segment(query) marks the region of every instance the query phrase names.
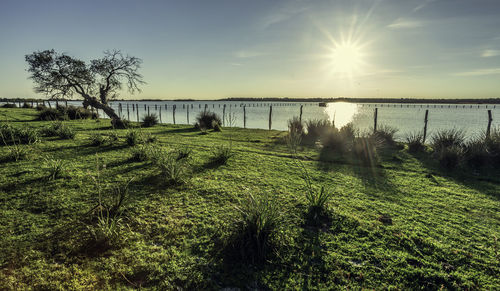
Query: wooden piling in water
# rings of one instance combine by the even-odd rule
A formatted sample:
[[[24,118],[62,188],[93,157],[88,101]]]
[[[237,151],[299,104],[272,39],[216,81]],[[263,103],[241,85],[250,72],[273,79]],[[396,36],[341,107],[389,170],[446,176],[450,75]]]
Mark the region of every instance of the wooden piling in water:
[[[425,141],[427,133],[428,116],[428,108],[425,112],[424,123],[424,127],[423,134],[422,143],[425,143]]]
[[[300,109],[299,121],[302,122],[303,107],[303,104],[302,106],[301,104]]]
[[[226,104],[224,104],[223,107],[223,125],[225,125],[225,121],[226,117],[225,119]]]
[[[243,106],[243,114],[244,128],[246,128],[246,106]]]
[[[159,110],[159,114],[160,124],[162,123],[162,113],[161,115],[162,111],[162,107],[160,106]]]
[[[269,115],[269,130],[271,130],[272,126],[272,105],[270,106]]]
[[[190,124],[189,119],[189,106],[187,106],[187,112],[186,110],[187,120],[187,124]]]
[[[374,113],[374,134],[377,130],[377,124],[378,112],[378,108],[375,108]]]
[[[147,112],[149,116],[150,114],[150,106],[147,106]]]
[[[491,126],[492,120],[493,122],[491,110],[486,111],[488,112],[488,123],[486,133],[486,137],[489,138],[490,134]]]
[[[135,121],[139,122],[140,118],[139,120],[139,107],[136,105],[137,110],[136,111],[137,120]]]
[[[175,117],[176,105],[174,104],[172,109],[173,117],[173,123],[175,126],[176,122]]]

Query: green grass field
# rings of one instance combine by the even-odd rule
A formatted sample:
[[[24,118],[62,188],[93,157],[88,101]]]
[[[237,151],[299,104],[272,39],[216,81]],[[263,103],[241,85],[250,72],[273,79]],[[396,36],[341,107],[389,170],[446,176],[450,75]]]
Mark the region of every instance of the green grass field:
[[[190,165],[185,184],[168,184],[151,161],[138,162],[131,159],[133,148],[124,141],[128,130],[112,130],[108,120],[64,121],[77,132],[75,139],[64,140],[54,137],[43,137],[39,143],[19,146],[28,148],[27,158],[17,161],[1,158],[0,167],[0,289],[136,289],[219,289],[227,288],[287,290],[294,289],[389,289],[500,289],[500,170],[488,168],[481,172],[461,170],[449,173],[441,169],[429,153],[411,154],[403,146],[381,152],[375,166],[367,167],[350,159],[338,158],[328,162],[319,161],[320,151],[313,146],[299,148],[298,157],[307,170],[315,186],[330,189],[334,196],[327,205],[331,219],[318,226],[310,226],[306,221],[307,204],[304,177],[283,141],[286,132],[235,128],[204,134],[186,125],[159,125],[139,130],[157,138],[153,145],[168,150],[191,149]],[[256,263],[228,258],[226,242],[235,231],[241,208],[251,193],[254,197],[265,196],[277,203],[280,214],[271,252],[264,262]],[[124,205],[116,231],[116,239],[109,245],[96,244],[92,231],[95,221],[92,210],[98,203],[99,192],[108,200],[116,186],[123,186],[132,179],[129,186],[130,196]],[[51,122],[35,121],[35,109],[0,109],[0,121],[16,127],[42,128]],[[234,153],[227,163],[219,166],[209,162],[217,146],[230,144]],[[120,139],[104,146],[89,146],[89,137],[94,134],[109,136],[115,133]],[[64,172],[61,178],[50,179],[46,160],[62,160]],[[0,157],[6,157],[9,147],[0,145]],[[382,223],[380,217],[391,217],[392,223]]]

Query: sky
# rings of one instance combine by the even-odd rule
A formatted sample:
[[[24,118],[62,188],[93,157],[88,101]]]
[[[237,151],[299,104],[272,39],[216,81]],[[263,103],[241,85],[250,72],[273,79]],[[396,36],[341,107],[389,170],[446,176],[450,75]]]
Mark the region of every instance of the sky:
[[[45,97],[33,91],[34,84],[29,78],[24,56],[35,51],[53,49],[86,61],[102,57],[105,50],[116,49],[143,60],[140,72],[146,82],[139,94],[131,95],[126,91],[121,93],[120,98],[177,99],[181,98],[214,99],[233,97],[344,97],[431,98],[500,98],[500,0],[341,0],[336,1],[316,0],[239,0],[117,1],[103,0],[70,1],[47,1],[1,0],[0,5],[0,97]]]

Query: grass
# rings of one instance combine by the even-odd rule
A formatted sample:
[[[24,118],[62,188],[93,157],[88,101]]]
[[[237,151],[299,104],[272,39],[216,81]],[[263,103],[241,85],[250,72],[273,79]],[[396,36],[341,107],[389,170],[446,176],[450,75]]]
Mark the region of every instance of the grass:
[[[153,146],[175,153],[180,149],[189,148],[190,171],[186,175],[190,182],[175,186],[166,184],[157,166],[149,160],[135,161],[130,159],[130,148],[125,140],[128,130],[111,130],[108,120],[67,120],[65,124],[76,132],[75,138],[41,137],[39,142],[19,147],[30,147],[30,155],[24,159],[0,162],[0,289],[185,289],[189,290],[235,288],[248,289],[327,289],[337,286],[342,289],[500,289],[500,255],[500,167],[488,168],[480,172],[466,168],[451,173],[441,167],[429,150],[410,154],[406,148],[384,148],[376,151],[376,163],[359,163],[351,156],[340,157],[328,162],[319,161],[320,152],[315,145],[298,147],[296,158],[301,160],[315,186],[335,190],[327,204],[332,211],[329,223],[322,227],[309,227],[305,220],[309,203],[303,190],[306,186],[301,174],[295,167],[287,145],[281,142],[286,132],[225,127],[222,131],[201,135],[190,126],[162,124],[142,130],[157,138]],[[243,216],[238,209],[250,205],[249,194],[257,201],[266,201],[266,193],[271,193],[280,221],[270,234],[263,262],[248,260],[227,261],[224,246],[237,231]],[[52,124],[48,121],[34,121],[37,111],[33,109],[1,108],[0,121],[17,128],[41,129]],[[118,211],[103,211],[100,223],[95,209],[98,196],[94,179],[96,175],[96,152],[99,158],[102,204],[110,209],[114,203],[113,185],[128,185],[128,193]],[[227,145],[231,139],[234,155],[224,167],[206,167],[214,153],[209,149]],[[42,166],[46,156],[64,162],[69,176],[48,180],[48,171]],[[114,131],[119,138],[114,146],[89,147],[89,138],[94,132],[109,137]],[[358,144],[360,153],[374,154],[367,140]],[[0,145],[0,156],[4,156],[10,147]],[[98,247],[97,240],[110,242],[107,247]]]

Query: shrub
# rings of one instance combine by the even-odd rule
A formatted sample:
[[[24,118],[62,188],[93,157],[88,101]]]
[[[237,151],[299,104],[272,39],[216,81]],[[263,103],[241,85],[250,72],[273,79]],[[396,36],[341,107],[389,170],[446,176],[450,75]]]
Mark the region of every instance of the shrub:
[[[50,121],[61,120],[65,119],[63,114],[59,111],[57,109],[49,108],[45,108],[38,113],[38,117],[37,119],[41,121]]]
[[[53,121],[55,122],[51,122],[51,124],[41,129],[41,131],[40,131],[43,136],[50,137],[58,136],[59,135],[58,132],[63,125],[61,121]]]
[[[98,133],[91,133],[90,137],[89,138],[89,144],[92,146],[100,146],[105,144],[106,140],[106,138],[102,135]]]
[[[68,118],[72,120],[81,119],[87,119],[92,118],[93,115],[91,110],[83,107],[78,107],[70,105],[71,106],[63,107],[62,106],[58,107],[58,109],[62,114],[67,116]]]
[[[275,200],[271,199],[267,195],[257,198],[250,194],[247,200],[237,208],[240,214],[239,220],[237,222],[237,227],[233,237],[230,241],[230,246],[239,252],[240,258],[244,261],[248,261],[254,263],[262,263],[267,256],[272,253],[273,246],[281,220],[281,214],[278,205]]]
[[[4,104],[0,107],[5,108],[17,108],[17,105],[14,103],[7,103],[5,104]]]
[[[315,189],[309,184],[309,188],[306,194],[306,198],[308,202],[307,220],[310,224],[317,225],[323,220],[328,217],[326,205],[328,201],[333,197],[333,193],[327,190],[326,191],[323,185],[319,191]]]
[[[328,120],[324,119],[313,119],[315,120],[310,120],[306,121],[306,124],[307,132],[305,136],[304,141],[310,143],[314,143],[323,136],[333,127],[332,125]]]
[[[450,129],[448,130],[442,130],[438,132],[432,136],[432,144],[434,151],[438,152],[442,149],[450,147],[461,147],[463,144],[465,139],[465,135],[464,131],[456,129]]]
[[[399,130],[393,127],[382,125],[377,130],[377,131],[372,134],[372,138],[376,139],[380,144],[381,145],[393,146],[395,144],[394,137],[395,133]]]
[[[141,138],[141,142],[146,143],[153,143],[157,141],[157,137],[152,135],[152,134],[148,132],[143,134],[142,134]]]
[[[213,154],[210,160],[210,164],[215,165],[223,165],[227,163],[227,162],[234,154],[231,148],[231,147],[220,145],[222,146],[218,146],[213,150]]]
[[[496,167],[500,166],[500,127],[496,128],[492,128],[489,137],[484,137],[487,150],[490,156],[490,162]]]
[[[157,124],[158,124],[158,116],[155,114],[146,114],[142,119],[142,126],[147,127],[151,127]]]
[[[202,111],[204,112],[200,112],[196,118],[196,126],[201,129],[214,129],[214,126],[215,128],[217,123],[219,126],[223,123],[222,122],[220,118],[216,113],[208,111]]]
[[[455,169],[460,163],[462,159],[463,153],[463,149],[459,146],[455,145],[453,146],[445,147],[438,151],[438,159],[439,163],[442,167],[446,169],[451,170]]]
[[[23,106],[21,107],[24,108],[33,108],[33,107],[30,103],[24,102]]]
[[[17,129],[11,132],[13,138],[20,144],[31,144],[36,143],[40,141],[40,133],[38,130],[28,127],[27,128]]]
[[[416,132],[414,133],[409,133],[406,137],[406,141],[408,145],[408,150],[410,153],[414,153],[424,151],[423,136],[421,133]]]

